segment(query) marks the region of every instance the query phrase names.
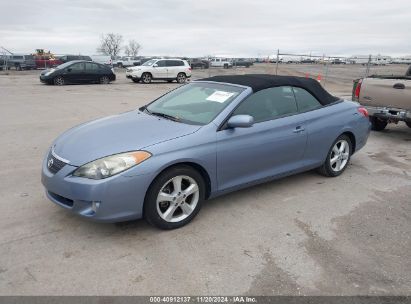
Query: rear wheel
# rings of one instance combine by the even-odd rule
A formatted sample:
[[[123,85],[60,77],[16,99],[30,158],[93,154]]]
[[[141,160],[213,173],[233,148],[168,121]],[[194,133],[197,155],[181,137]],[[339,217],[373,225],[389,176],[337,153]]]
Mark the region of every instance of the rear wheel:
[[[346,168],[349,162],[352,152],[352,144],[350,138],[346,135],[340,135],[336,140],[331,147],[328,153],[326,161],[324,163],[317,171],[321,174],[328,177],[335,177],[340,175]]]
[[[186,82],[186,78],[187,78],[185,74],[186,73],[179,73],[177,76],[177,82],[180,83],[184,83]]]
[[[119,68],[123,68],[123,64],[122,63],[118,63],[117,66]]]
[[[179,166],[168,169],[157,177],[149,188],[145,201],[144,208],[144,215],[146,220],[151,224],[161,229],[175,229],[183,226],[192,220],[199,211],[205,198],[205,183],[200,173],[189,166]]]
[[[109,84],[110,80],[108,76],[104,76],[100,77],[100,84]]]
[[[143,73],[143,75],[141,77],[142,82],[146,84],[147,84],[151,83],[152,77],[150,73]]]
[[[228,65],[226,64],[224,64],[224,69],[228,69]]]
[[[371,116],[370,117],[371,126],[372,130],[377,131],[381,131],[385,129],[388,123],[386,120],[383,120],[377,117]]]
[[[63,77],[62,76],[58,76],[56,77],[55,77],[53,81],[54,82],[54,86],[55,85],[61,86],[65,84],[65,81]]]
[[[411,128],[411,121],[406,121],[408,122],[405,122],[408,127]]]

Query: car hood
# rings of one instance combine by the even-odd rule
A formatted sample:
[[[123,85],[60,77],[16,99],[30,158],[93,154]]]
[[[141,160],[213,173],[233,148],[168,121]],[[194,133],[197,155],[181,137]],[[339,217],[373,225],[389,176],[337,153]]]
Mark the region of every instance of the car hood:
[[[152,68],[152,66],[145,66],[139,65],[141,66],[133,66],[128,68],[128,69],[133,71],[138,70],[146,70]]]
[[[129,112],[92,121],[78,126],[68,130],[55,140],[53,147],[56,155],[69,161],[71,165],[80,166],[91,161],[110,155],[125,152],[144,149],[152,145],[196,132],[202,126],[181,123],[154,116],[138,111]]]
[[[52,69],[47,69],[42,71],[41,74],[42,75],[44,75],[50,72],[51,73],[55,72],[57,69],[55,68],[50,68]]]

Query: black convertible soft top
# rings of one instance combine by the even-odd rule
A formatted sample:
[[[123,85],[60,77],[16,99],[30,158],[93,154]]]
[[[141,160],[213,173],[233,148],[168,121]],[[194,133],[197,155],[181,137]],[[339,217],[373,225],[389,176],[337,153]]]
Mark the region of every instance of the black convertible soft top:
[[[315,96],[322,105],[326,105],[341,99],[328,93],[315,79],[291,76],[280,76],[265,74],[246,74],[244,75],[225,75],[209,77],[209,78],[200,79],[200,81],[210,81],[228,83],[241,85],[251,87],[254,92],[274,87],[283,86],[291,86],[303,88]]]

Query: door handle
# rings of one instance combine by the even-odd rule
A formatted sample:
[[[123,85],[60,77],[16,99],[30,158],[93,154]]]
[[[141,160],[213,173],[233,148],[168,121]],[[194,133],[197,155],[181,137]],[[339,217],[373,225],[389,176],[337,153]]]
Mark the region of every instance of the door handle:
[[[293,133],[300,133],[306,130],[302,127],[301,126],[297,126],[293,131]]]
[[[393,88],[396,89],[405,89],[405,85],[402,83],[397,83],[393,85]]]

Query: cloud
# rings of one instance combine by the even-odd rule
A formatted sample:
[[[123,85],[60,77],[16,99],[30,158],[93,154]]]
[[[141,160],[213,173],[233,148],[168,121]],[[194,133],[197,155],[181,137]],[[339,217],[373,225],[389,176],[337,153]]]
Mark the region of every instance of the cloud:
[[[305,1],[301,0],[276,1],[262,0],[245,1],[189,0],[136,1],[128,0],[62,0],[48,1],[38,0],[36,1],[9,1],[2,4],[2,11],[16,13],[2,14],[0,21],[0,45],[17,52],[32,52],[37,48],[43,48],[60,54],[71,53],[95,54],[101,33],[113,32],[122,34],[125,40],[135,39],[143,45],[142,53],[149,55],[178,55],[197,56],[221,53],[243,56],[264,56],[275,53],[277,48],[284,52],[326,54],[330,55],[379,53],[386,54],[411,54],[411,34],[409,30],[411,17],[411,2],[404,0],[383,1],[359,0],[338,1],[326,0]]]

